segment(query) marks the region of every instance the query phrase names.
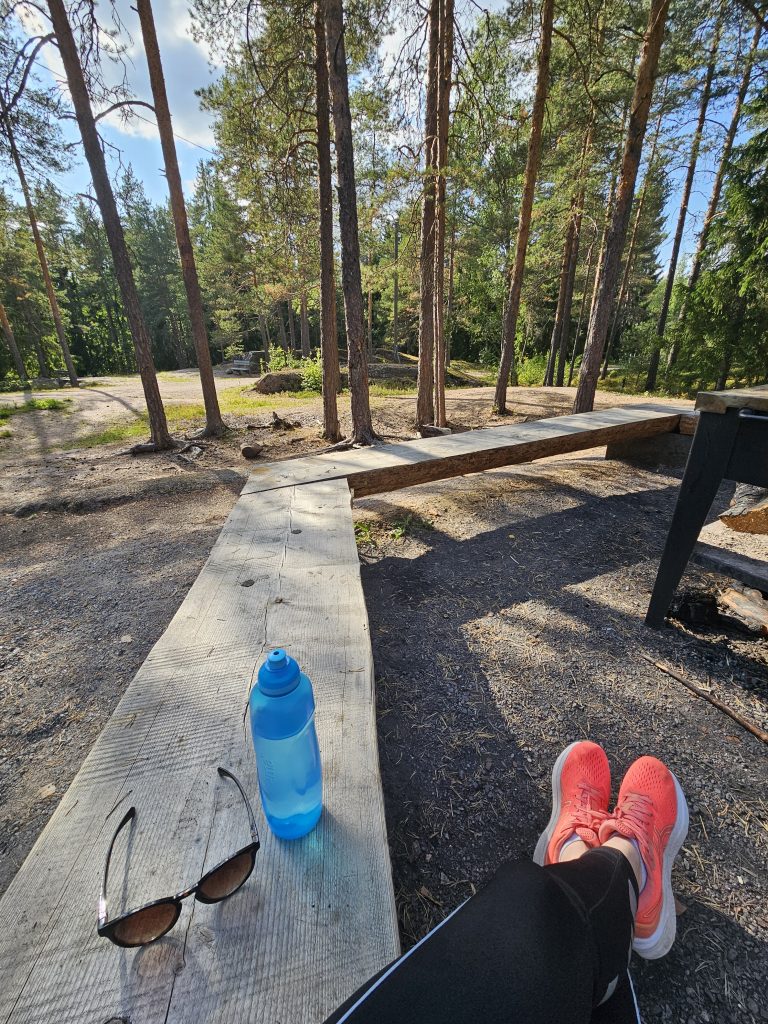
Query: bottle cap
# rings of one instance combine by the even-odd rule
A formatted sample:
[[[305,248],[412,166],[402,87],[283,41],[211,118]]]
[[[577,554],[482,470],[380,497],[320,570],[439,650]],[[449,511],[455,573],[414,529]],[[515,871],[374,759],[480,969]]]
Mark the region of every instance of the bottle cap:
[[[300,670],[297,662],[287,654],[285,650],[279,648],[270,652],[258,672],[258,688],[264,694],[270,696],[280,696],[288,693],[295,689],[300,680]]]

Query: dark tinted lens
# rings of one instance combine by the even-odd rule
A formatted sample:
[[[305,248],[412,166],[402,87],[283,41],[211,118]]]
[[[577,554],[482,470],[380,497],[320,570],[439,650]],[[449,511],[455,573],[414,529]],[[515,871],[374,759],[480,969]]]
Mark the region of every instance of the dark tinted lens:
[[[247,851],[237,855],[219,867],[200,883],[197,890],[197,897],[213,902],[223,899],[235,891],[246,880],[252,869],[254,856],[254,851]]]
[[[116,940],[127,945],[136,946],[150,943],[164,934],[172,927],[176,920],[178,913],[177,904],[170,902],[159,904],[137,911],[115,924],[112,934]]]

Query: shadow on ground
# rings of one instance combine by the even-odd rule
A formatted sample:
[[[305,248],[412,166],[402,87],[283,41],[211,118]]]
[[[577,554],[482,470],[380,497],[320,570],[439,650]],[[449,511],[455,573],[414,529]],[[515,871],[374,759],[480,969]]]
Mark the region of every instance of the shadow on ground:
[[[605,745],[617,780],[635,757],[652,752],[666,760],[681,779],[691,807],[691,829],[675,873],[681,908],[678,942],[665,961],[633,967],[645,1021],[757,1021],[767,1019],[768,975],[765,860],[767,831],[764,748],[758,741],[637,657],[640,652],[673,662],[696,679],[712,674],[732,701],[743,700],[752,715],[764,710],[768,683],[766,643],[694,634],[677,629],[650,631],[641,623],[678,486],[675,479],[584,460],[497,473],[399,493],[396,504],[387,499],[359,503],[360,513],[384,539],[407,512],[417,516],[399,547],[387,538],[364,553],[363,579],[371,624],[376,669],[380,751],[395,887],[404,946],[409,946],[482,884],[506,857],[529,857],[550,810],[550,768],[560,750],[575,738],[589,737]]]

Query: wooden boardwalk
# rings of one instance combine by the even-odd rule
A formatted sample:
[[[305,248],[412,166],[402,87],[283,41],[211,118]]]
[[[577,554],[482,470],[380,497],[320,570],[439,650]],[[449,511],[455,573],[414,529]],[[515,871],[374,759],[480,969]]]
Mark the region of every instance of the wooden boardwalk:
[[[316,1024],[399,951],[376,743],[372,656],[350,506],[351,493],[369,493],[681,429],[681,410],[648,406],[617,409],[275,464],[251,476],[199,576],[164,634],[150,653],[0,904],[0,1024],[199,1024],[205,1023]],[[318,730],[324,764],[325,810],[317,829],[298,843],[280,842],[267,830],[258,804],[255,766],[244,716],[249,687],[267,650],[286,645],[316,684]],[[111,868],[109,899],[112,914],[183,889],[248,839],[247,822],[238,793],[215,773],[218,764],[233,769],[253,796],[263,836],[253,876],[233,898],[211,907],[186,900],[181,919],[164,940],[141,950],[121,950],[96,935],[96,903],[107,845],[117,821],[131,804],[139,810],[134,824],[121,834]]]

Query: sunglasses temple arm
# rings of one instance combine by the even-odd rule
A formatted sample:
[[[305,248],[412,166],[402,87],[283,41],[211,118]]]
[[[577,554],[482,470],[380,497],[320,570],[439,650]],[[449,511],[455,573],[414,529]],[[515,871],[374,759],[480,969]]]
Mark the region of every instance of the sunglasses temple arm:
[[[228,778],[235,783],[239,791],[246,806],[249,816],[251,834],[255,841],[259,843],[259,834],[253,809],[248,797],[240,781],[229,771],[225,768],[219,766],[218,771],[220,776]]]
[[[135,807],[131,807],[126,813],[118,825],[113,836],[108,848],[101,889],[98,906],[98,926],[103,927],[107,922],[108,917],[107,910],[106,897],[109,868],[114,845],[120,832],[130,820],[134,818],[136,813]]]

